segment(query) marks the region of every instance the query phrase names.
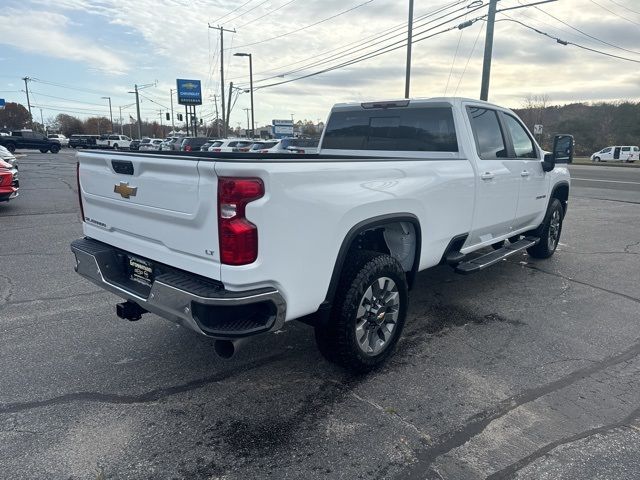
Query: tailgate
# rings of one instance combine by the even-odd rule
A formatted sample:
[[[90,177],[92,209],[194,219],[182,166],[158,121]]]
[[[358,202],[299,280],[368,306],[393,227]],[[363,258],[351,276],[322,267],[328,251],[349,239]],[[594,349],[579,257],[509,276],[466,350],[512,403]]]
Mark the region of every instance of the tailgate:
[[[84,231],[87,236],[138,255],[218,280],[220,276],[218,244],[217,202],[217,179],[214,168],[215,163],[191,158],[171,158],[159,155],[111,154],[104,152],[84,152],[77,155],[80,163],[79,175],[85,220]]]

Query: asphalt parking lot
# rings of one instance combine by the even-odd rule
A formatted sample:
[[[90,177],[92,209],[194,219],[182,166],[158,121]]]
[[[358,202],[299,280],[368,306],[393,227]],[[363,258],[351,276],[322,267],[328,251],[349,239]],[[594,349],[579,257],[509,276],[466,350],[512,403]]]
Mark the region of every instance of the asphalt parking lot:
[[[63,151],[59,155],[31,153],[20,160],[21,196],[0,209],[0,478],[79,479],[265,479],[558,479],[640,479],[640,169],[572,166],[574,182],[559,252],[547,261],[535,261],[524,255],[472,276],[457,276],[446,265],[421,273],[414,291],[404,336],[391,363],[367,377],[353,377],[325,362],[316,350],[312,329],[297,323],[287,324],[282,333],[262,337],[246,345],[233,360],[220,360],[213,352],[212,341],[149,314],[136,323],[115,317],[116,298],[76,276],[68,243],[81,236],[73,152]]]

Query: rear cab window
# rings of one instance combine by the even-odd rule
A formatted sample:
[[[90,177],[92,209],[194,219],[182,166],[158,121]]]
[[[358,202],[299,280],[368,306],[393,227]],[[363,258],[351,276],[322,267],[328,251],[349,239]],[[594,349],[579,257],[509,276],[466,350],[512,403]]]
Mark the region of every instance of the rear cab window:
[[[508,155],[502,130],[497,115],[497,111],[491,109],[469,106],[467,109],[476,145],[478,156],[482,159],[486,160],[507,158]]]
[[[334,111],[329,118],[321,147],[325,149],[350,150],[438,152],[459,152],[452,109],[450,105],[433,104],[412,107],[390,108],[364,108],[357,110]]]

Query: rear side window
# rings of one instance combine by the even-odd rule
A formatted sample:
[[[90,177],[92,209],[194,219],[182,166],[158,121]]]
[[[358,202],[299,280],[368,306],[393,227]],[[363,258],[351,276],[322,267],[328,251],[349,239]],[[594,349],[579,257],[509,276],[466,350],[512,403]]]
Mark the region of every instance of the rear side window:
[[[322,147],[326,149],[406,151],[458,152],[458,145],[451,107],[418,108],[381,110],[367,110],[332,113],[327,126]]]
[[[631,147],[622,147],[622,151],[624,152],[628,152],[631,151]]]
[[[636,146],[636,147],[633,148],[634,153],[635,152],[639,152],[640,150],[640,148]]]
[[[469,107],[468,112],[477,147],[479,157],[482,159],[492,159],[507,158],[507,152],[502,133],[497,116],[497,112],[489,109],[474,107]]]

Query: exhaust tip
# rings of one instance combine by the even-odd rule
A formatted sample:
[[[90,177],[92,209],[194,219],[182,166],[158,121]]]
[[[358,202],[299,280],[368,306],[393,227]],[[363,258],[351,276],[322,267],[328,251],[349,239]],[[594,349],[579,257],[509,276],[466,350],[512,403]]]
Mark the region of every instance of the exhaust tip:
[[[215,351],[218,356],[224,359],[229,359],[233,357],[236,351],[236,347],[233,341],[227,340],[215,340],[214,347]]]

